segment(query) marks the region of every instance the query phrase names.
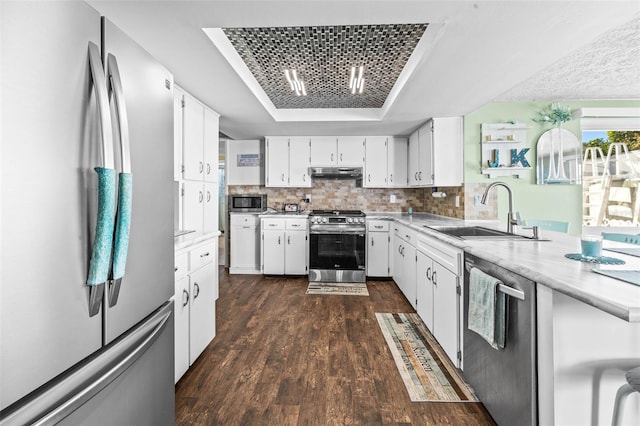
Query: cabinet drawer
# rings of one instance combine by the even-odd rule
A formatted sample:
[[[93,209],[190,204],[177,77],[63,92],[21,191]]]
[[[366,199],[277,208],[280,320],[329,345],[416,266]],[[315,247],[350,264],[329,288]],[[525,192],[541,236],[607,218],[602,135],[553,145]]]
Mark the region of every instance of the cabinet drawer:
[[[458,276],[462,276],[462,271],[463,251],[436,239],[422,235],[418,235],[417,249],[431,258],[453,273]]]
[[[417,243],[416,238],[416,232],[412,229],[408,227],[394,223],[393,226],[394,235],[398,236],[400,238],[411,245],[416,246]]]
[[[193,249],[189,253],[189,269],[191,272],[196,270],[205,264],[213,262],[215,257],[217,240],[216,242],[207,243]]]
[[[253,226],[257,225],[260,221],[259,215],[250,214],[244,215],[245,214],[239,215],[235,214],[230,216],[230,226]]]
[[[262,225],[262,229],[265,230],[284,230],[285,228],[285,223],[284,219],[276,218],[263,218],[261,223]]]
[[[285,229],[290,230],[306,230],[307,228],[307,220],[305,219],[287,219],[285,222]]]
[[[187,275],[188,269],[188,253],[186,252],[175,256],[174,270],[175,274],[175,280],[177,281]]]
[[[367,230],[370,232],[388,232],[389,228],[389,221],[385,220],[368,220],[367,223]]]

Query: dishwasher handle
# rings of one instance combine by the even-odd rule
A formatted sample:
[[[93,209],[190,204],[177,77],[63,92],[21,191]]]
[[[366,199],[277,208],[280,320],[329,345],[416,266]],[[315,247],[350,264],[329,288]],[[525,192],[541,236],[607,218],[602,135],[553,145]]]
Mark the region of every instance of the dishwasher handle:
[[[502,283],[498,284],[498,291],[500,291],[507,295],[523,301],[525,300],[525,295],[523,291],[508,286]],[[471,268],[476,267],[473,262],[467,260],[465,263],[465,269],[470,273]]]

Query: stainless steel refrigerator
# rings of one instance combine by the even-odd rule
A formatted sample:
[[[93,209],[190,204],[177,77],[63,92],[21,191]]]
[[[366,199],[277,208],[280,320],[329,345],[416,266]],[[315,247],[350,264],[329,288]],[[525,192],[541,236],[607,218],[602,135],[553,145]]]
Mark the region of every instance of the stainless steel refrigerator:
[[[5,424],[174,424],[173,301],[173,145],[173,76],[119,29],[84,2],[1,2],[0,7],[1,32],[0,259],[0,423]]]

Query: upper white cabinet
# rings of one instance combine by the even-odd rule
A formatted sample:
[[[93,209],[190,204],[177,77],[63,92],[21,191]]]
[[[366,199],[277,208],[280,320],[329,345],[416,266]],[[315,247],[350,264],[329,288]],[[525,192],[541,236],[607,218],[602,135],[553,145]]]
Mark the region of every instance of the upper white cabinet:
[[[206,182],[218,182],[218,165],[219,143],[219,115],[213,111],[205,107],[204,114],[204,127],[203,150],[203,175],[203,180]]]
[[[349,166],[363,166],[365,157],[365,137],[361,136],[319,136],[310,138],[311,148],[311,166],[318,167]]]
[[[376,136],[367,136],[365,142],[365,161],[363,182],[363,186],[373,188],[396,187],[404,187],[408,186],[407,175],[408,151],[408,143],[406,138],[398,137]]]
[[[310,138],[311,164],[312,166],[325,167],[337,166],[338,157],[337,152],[337,137],[333,136],[315,136]]]
[[[308,174],[311,154],[310,149],[310,138],[300,137],[266,137],[266,164],[265,171],[267,187],[311,187],[311,180]]]
[[[384,136],[372,136],[365,139],[365,163],[363,181],[363,187],[388,187],[388,142],[389,138]]]
[[[174,87],[174,166],[174,181],[179,181],[182,176],[182,165],[183,135],[183,110],[184,92],[177,87]]]
[[[387,172],[388,176],[387,181],[389,187],[408,187],[408,139],[401,137],[388,137],[387,158]]]
[[[443,118],[434,118],[430,120],[409,136],[409,170],[408,177],[410,186],[461,186],[463,182],[463,159],[462,155],[463,143],[463,136],[462,117],[447,117]]]
[[[365,161],[365,138],[361,136],[339,136],[337,144],[338,150],[338,166],[363,166]]]

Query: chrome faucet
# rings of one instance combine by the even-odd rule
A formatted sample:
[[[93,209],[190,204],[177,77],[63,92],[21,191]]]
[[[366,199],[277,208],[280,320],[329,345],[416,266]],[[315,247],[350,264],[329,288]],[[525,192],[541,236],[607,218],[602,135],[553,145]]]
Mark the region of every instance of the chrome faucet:
[[[500,186],[504,187],[508,191],[509,203],[509,208],[507,220],[507,232],[512,233],[514,232],[514,226],[520,225],[520,217],[519,213],[513,211],[513,198],[512,191],[508,185],[504,182],[494,182],[488,186],[483,195],[481,201],[482,205],[486,205],[488,195],[490,191],[493,187]]]

